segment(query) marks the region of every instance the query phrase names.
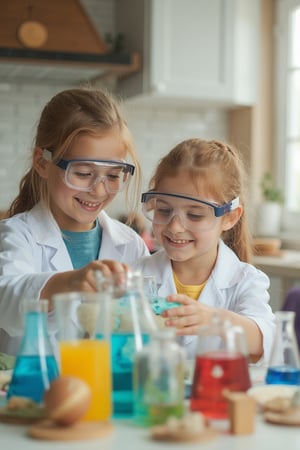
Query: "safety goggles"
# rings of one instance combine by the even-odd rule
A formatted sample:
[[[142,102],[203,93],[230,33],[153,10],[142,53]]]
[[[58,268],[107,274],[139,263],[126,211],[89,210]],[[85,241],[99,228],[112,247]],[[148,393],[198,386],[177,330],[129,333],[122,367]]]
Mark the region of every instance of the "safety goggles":
[[[135,169],[134,165],[127,163],[122,160],[103,160],[81,159],[67,160],[61,159],[55,162],[55,165],[64,170],[64,182],[69,188],[88,192],[94,189],[98,183],[103,182],[108,193],[113,193],[121,192],[129,182],[133,174]],[[43,155],[45,159],[52,161],[52,154],[49,150],[45,149],[43,151]]]
[[[145,217],[155,224],[166,225],[170,223],[175,216],[180,219],[182,225],[187,229],[191,231],[208,231],[214,227],[218,219],[233,210],[239,206],[239,197],[222,205],[192,197],[171,193],[167,193],[150,191],[142,194],[142,210]]]

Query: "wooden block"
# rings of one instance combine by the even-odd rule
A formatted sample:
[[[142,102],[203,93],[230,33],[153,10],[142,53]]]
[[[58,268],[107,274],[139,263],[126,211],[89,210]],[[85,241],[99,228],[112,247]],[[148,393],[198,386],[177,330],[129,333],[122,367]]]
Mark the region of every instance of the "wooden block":
[[[232,392],[226,396],[229,403],[230,433],[241,435],[246,434],[251,434],[254,432],[254,428],[256,408],[256,404],[255,399],[243,392]]]

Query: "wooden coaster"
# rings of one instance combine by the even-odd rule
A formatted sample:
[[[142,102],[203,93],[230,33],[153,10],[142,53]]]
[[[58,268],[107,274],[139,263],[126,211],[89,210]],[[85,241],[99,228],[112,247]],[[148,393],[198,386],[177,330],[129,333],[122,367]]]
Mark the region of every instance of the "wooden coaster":
[[[206,442],[214,439],[218,437],[219,433],[218,431],[210,427],[206,427],[204,431],[200,433],[195,433],[195,434],[188,432],[182,432],[182,430],[176,431],[170,431],[169,427],[162,425],[156,425],[152,429],[151,435],[152,439],[160,441],[179,442],[190,442],[194,441],[201,442]]]
[[[287,411],[279,413],[267,411],[264,415],[264,417],[266,421],[274,424],[284,425],[299,426],[300,424],[300,408],[298,407],[296,408],[291,408]]]
[[[46,414],[44,408],[25,409],[15,410],[9,410],[5,407],[0,409],[0,422],[10,424],[21,424],[19,425],[30,424],[39,421],[45,418]]]
[[[59,441],[65,441],[88,440],[94,439],[107,436],[112,432],[113,428],[112,424],[105,422],[80,422],[70,426],[60,426],[50,420],[45,420],[34,425],[29,428],[28,433],[29,436],[36,439]]]

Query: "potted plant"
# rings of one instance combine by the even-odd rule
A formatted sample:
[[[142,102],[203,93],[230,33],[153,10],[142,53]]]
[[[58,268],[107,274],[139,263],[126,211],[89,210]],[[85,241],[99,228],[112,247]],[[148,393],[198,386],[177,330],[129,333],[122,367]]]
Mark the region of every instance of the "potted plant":
[[[266,172],[263,176],[260,184],[262,191],[262,195],[263,197],[266,202],[275,202],[280,204],[284,204],[283,203],[284,198],[281,189],[276,186],[274,178],[271,172]]]
[[[280,231],[281,225],[282,210],[284,199],[282,191],[276,184],[273,176],[271,172],[265,172],[260,183],[263,201],[258,206],[256,226],[256,236],[278,236]]]

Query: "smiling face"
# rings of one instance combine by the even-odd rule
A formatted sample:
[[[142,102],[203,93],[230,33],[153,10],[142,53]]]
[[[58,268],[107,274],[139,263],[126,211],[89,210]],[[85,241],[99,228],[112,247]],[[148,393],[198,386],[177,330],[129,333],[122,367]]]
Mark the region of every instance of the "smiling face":
[[[227,230],[233,226],[236,221],[234,218],[239,216],[239,211],[234,211],[229,214],[215,219],[213,225],[209,230],[202,231],[193,226],[193,231],[186,228],[178,216],[175,216],[168,224],[164,225],[153,223],[153,229],[155,236],[158,241],[165,249],[169,257],[174,263],[192,261],[198,264],[199,262],[203,263],[204,258],[208,261],[214,262],[217,255],[218,242],[223,231]],[[177,176],[164,178],[156,187],[157,191],[168,193],[175,193],[189,196],[212,202],[218,202],[216,197],[207,187],[206,183],[197,183],[197,186],[191,179],[189,171],[181,171]],[[189,202],[187,199],[187,209]],[[175,203],[172,207],[176,207]]]
[[[46,170],[42,176],[47,179],[48,190],[50,199],[50,208],[60,228],[69,231],[87,231],[93,227],[96,218],[102,210],[112,201],[116,194],[112,194],[107,191],[103,182],[96,184],[91,191],[88,192],[75,190],[67,186],[64,181],[65,171],[51,162],[47,162]],[[85,134],[78,137],[72,146],[63,156],[65,160],[85,158],[88,159],[103,159],[116,160],[125,159],[126,153],[125,147],[120,135],[115,130],[101,137],[97,137]]]

